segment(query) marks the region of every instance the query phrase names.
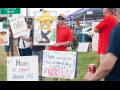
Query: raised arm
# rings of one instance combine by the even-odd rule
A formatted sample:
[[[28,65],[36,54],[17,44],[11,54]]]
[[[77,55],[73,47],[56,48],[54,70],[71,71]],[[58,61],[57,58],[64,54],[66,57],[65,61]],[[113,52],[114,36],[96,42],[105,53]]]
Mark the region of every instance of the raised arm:
[[[21,35],[21,39],[27,41],[27,42],[31,42],[32,41],[32,37],[26,38],[25,38],[22,36]]]

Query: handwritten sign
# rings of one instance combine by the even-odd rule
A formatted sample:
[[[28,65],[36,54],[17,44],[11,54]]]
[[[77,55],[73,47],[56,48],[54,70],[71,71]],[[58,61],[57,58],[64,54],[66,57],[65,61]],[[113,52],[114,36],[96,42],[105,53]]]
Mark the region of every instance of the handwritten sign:
[[[5,46],[9,45],[9,30],[5,29],[1,30],[0,31],[0,46]]]
[[[11,26],[14,38],[18,38],[18,37],[26,35],[28,32],[27,28],[24,17],[22,14],[19,14],[19,15],[11,17],[8,18],[10,23],[10,27]]]
[[[43,45],[41,46],[46,45],[54,45],[56,42],[56,33],[57,29],[56,31],[57,23],[57,12],[35,12],[35,14],[34,19],[35,17],[34,22],[34,39],[33,44],[37,46],[40,46]]]
[[[98,51],[98,44],[99,34],[94,32],[95,25],[96,26],[100,23],[98,22],[92,22],[92,33],[94,33],[94,35],[92,39],[92,51]]]
[[[54,51],[50,51],[44,50],[43,53],[43,57],[42,68],[42,72],[41,72],[43,77],[59,78],[72,79],[76,78],[77,68],[77,53],[75,52],[70,52]]]
[[[79,46],[77,50],[79,52],[87,52],[88,50],[89,43],[79,43]]]
[[[27,56],[25,57],[7,57],[7,81],[38,81],[38,56]]]

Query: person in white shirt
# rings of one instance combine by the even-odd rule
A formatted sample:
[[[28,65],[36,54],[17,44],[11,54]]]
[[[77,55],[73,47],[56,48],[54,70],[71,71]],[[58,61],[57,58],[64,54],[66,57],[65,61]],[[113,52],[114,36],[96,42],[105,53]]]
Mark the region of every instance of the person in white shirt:
[[[24,40],[24,41],[20,38],[19,44],[19,48],[20,56],[32,56],[32,52],[31,45],[33,43],[29,42],[28,42]],[[25,36],[24,34],[24,37],[27,38],[30,36],[30,32],[33,27],[31,27],[32,21],[30,20],[27,22],[28,32]]]

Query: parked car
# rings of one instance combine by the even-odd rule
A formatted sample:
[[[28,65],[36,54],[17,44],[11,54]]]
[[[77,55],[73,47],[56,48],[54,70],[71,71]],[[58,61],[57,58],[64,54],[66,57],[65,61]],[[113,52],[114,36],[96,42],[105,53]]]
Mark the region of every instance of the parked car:
[[[82,28],[86,28],[91,26],[88,24],[80,24]]]
[[[84,38],[82,41],[88,42],[92,42],[91,34],[92,32],[92,27],[85,27],[87,28],[83,28],[81,34],[81,38],[85,37]]]
[[[86,34],[91,35],[92,29],[92,27],[85,27],[87,28],[83,28],[81,33],[82,33]]]

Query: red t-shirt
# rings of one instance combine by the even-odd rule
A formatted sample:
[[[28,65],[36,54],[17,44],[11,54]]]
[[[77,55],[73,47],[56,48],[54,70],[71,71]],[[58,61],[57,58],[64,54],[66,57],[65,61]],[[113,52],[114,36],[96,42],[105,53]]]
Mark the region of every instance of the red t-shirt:
[[[59,27],[59,25],[57,25],[57,29],[56,40],[57,38],[56,43],[59,43],[69,41],[73,41],[72,34],[72,33],[69,27],[65,26],[66,27]],[[49,46],[49,50],[60,51],[67,51],[67,46],[58,46],[60,47]]]
[[[117,21],[114,15],[112,14],[110,14],[110,15],[103,18],[103,20],[95,27],[99,30],[101,30],[100,34],[99,32],[99,36],[98,49],[98,54],[106,54],[108,43],[109,39],[109,35],[111,31],[114,27],[115,26],[117,25]]]

